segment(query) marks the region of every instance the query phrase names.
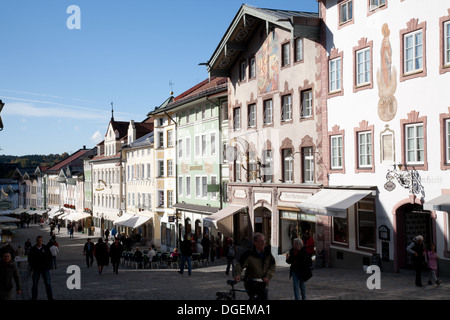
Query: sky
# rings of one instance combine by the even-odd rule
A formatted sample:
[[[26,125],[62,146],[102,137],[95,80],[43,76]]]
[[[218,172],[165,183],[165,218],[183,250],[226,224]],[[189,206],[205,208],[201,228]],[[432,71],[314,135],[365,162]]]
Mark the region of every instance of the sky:
[[[317,0],[225,0],[179,0],[165,1],[143,0],[0,0],[0,99],[6,104],[0,114],[4,127],[0,134],[0,155],[22,155],[74,153],[85,146],[90,149],[103,140],[111,117],[112,103],[115,121],[143,121],[148,113],[165,101],[173,90],[175,97],[208,77],[206,66],[198,64],[209,60],[242,4],[263,8],[318,12]]]

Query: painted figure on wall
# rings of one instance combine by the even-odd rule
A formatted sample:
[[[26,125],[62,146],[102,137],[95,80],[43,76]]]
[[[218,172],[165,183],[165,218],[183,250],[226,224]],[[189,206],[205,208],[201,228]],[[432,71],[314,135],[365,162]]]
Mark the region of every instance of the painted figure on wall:
[[[258,94],[263,94],[279,90],[278,89],[279,66],[278,59],[278,42],[276,33],[273,31],[267,38],[257,56],[257,62],[258,68],[257,72],[258,78]]]
[[[385,23],[382,27],[383,38],[380,53],[381,57],[381,68],[378,69],[377,74],[377,80],[379,92],[378,114],[381,120],[386,121],[386,122],[391,120],[395,117],[397,110],[397,102],[394,96],[397,84],[397,72],[395,66],[392,66],[392,50],[389,38],[390,32],[388,25]]]

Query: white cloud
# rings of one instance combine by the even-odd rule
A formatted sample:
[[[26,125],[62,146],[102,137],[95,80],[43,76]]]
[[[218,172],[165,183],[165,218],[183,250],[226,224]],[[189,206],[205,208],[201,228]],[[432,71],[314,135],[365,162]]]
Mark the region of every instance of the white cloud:
[[[105,112],[99,112],[99,110],[95,110],[87,108],[71,107],[67,107],[62,105],[58,107],[43,107],[37,106],[33,103],[25,102],[14,102],[12,103],[7,103],[3,109],[2,113],[6,115],[11,115],[25,117],[36,117],[41,118],[45,117],[60,118],[81,119],[88,120],[86,119],[97,120],[104,120],[106,115],[107,116]]]
[[[96,144],[102,141],[102,134],[98,131],[97,131],[90,137],[92,138],[90,138],[92,142]]]

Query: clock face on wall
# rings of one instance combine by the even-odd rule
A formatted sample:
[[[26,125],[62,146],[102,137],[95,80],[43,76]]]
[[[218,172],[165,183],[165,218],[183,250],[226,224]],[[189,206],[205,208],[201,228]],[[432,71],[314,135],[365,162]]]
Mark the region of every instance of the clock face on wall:
[[[227,146],[224,150],[223,154],[225,159],[229,161],[235,161],[237,157],[237,151],[236,147],[228,146]]]

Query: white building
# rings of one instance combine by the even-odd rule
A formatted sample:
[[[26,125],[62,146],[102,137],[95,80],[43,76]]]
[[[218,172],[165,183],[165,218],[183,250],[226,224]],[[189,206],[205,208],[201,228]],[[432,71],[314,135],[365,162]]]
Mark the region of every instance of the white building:
[[[449,228],[450,178],[450,92],[447,87],[450,82],[450,4],[444,1],[384,0],[353,1],[349,0],[319,0],[319,12],[323,21],[321,37],[325,52],[320,62],[322,70],[322,99],[323,121],[324,160],[328,175],[327,190],[323,190],[299,207],[305,210],[311,209],[318,197],[326,192],[336,195],[343,195],[343,191],[350,193],[355,198],[343,197],[348,206],[342,215],[333,214],[332,210],[324,210],[326,214],[331,215],[330,254],[331,263],[338,267],[370,265],[373,254],[380,254],[383,269],[397,271],[411,264],[405,248],[417,234],[423,235],[427,246],[435,242],[440,260],[441,274],[448,273],[450,262],[450,232]],[[323,198],[315,211],[334,204]]]

